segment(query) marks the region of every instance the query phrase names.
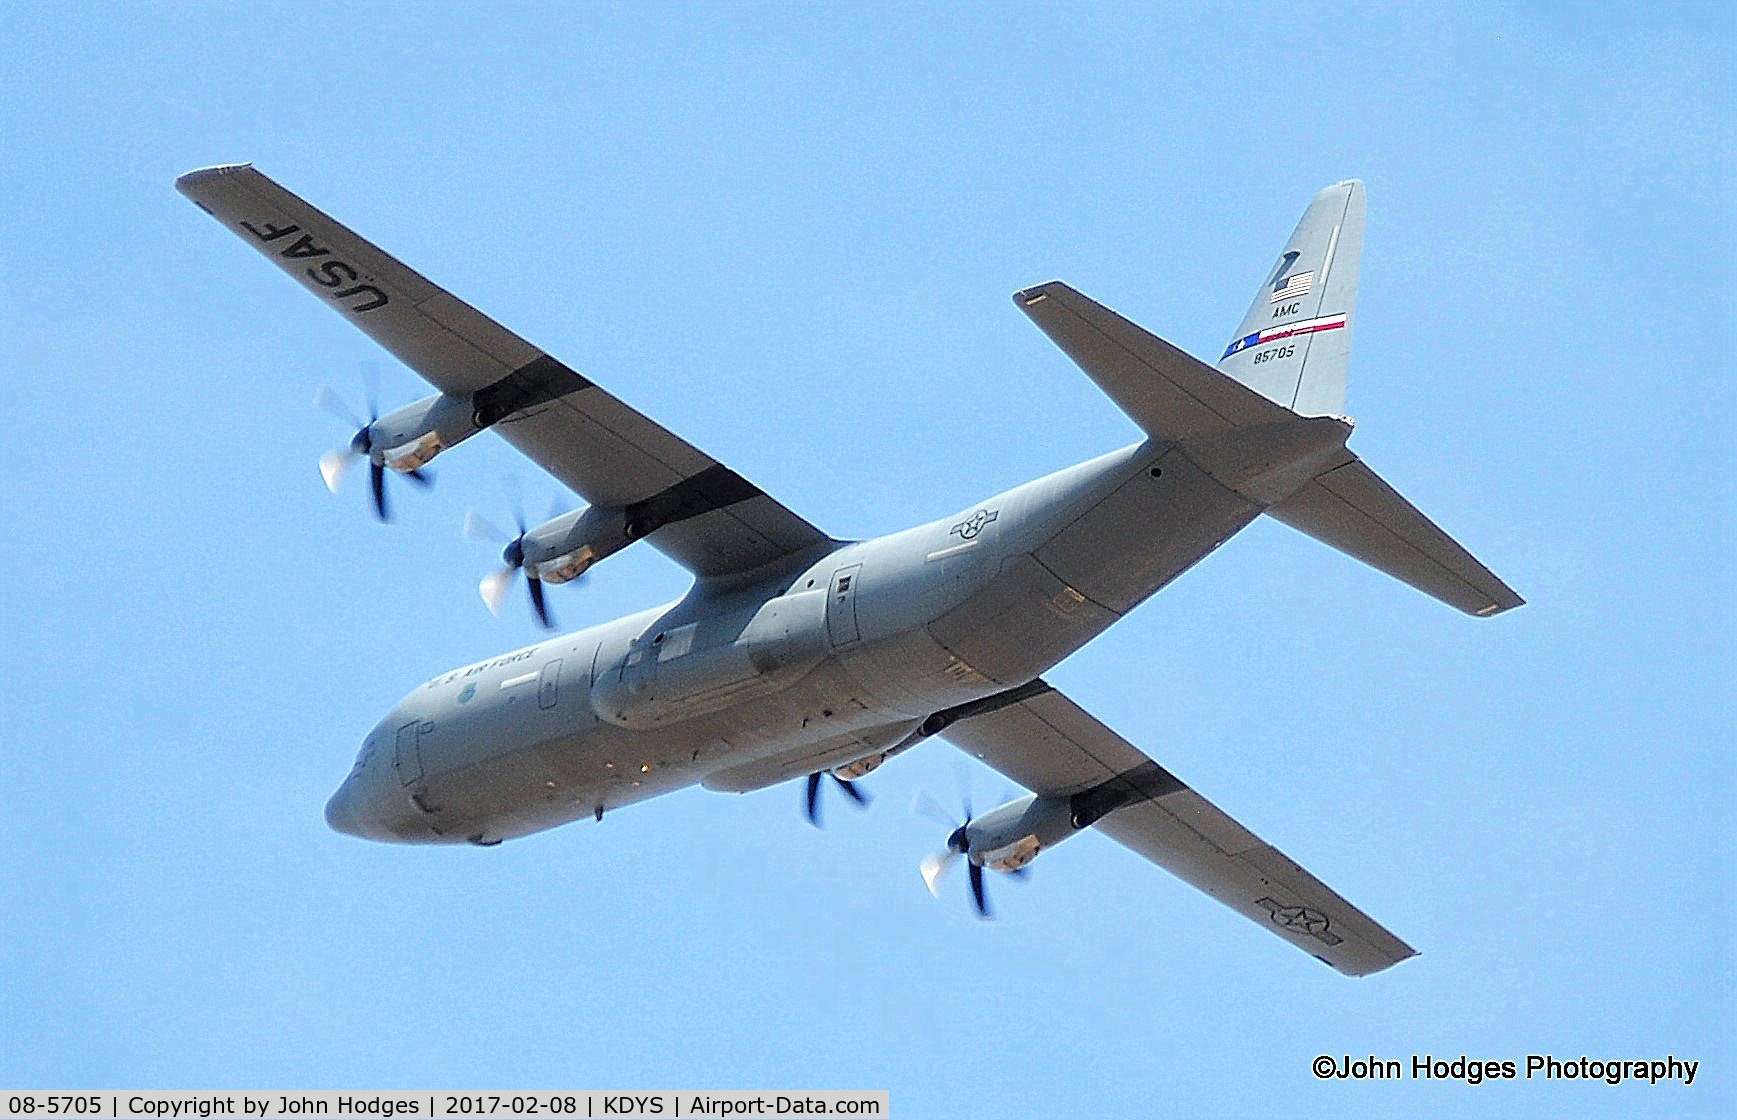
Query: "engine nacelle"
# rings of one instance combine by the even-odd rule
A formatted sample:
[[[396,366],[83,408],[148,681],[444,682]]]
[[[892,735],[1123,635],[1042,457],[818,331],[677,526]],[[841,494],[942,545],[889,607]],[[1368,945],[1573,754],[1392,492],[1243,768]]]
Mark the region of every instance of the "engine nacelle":
[[[441,452],[480,431],[471,395],[437,394],[397,410],[376,420],[365,429],[366,447],[358,448],[386,467],[405,473],[419,469]]]
[[[356,450],[369,454],[375,461],[404,474],[419,469],[443,451],[519,411],[549,399],[550,386],[512,376],[468,394],[436,394],[373,421],[359,438]]]
[[[930,736],[926,723],[917,728],[904,731],[891,745],[844,765],[834,767],[831,772],[842,780],[853,781],[877,769],[887,761],[903,753]]]
[[[1042,851],[1087,828],[1115,810],[1131,802],[1173,791],[1175,787],[1136,771],[1067,797],[1043,797],[1028,795],[998,807],[973,820],[966,829],[966,849],[973,861],[993,870],[1014,871],[1030,863]],[[1151,770],[1169,777],[1154,765]]]
[[[966,849],[972,861],[992,870],[1011,871],[1028,865],[1040,852],[1076,833],[1072,798],[1050,798],[1028,795],[996,808],[971,821],[966,830]]]
[[[844,765],[833,768],[831,773],[843,781],[854,781],[863,777],[872,772],[885,762],[890,756],[890,752],[877,752]]]
[[[600,560],[620,550],[635,539],[629,520],[623,510],[595,507],[562,515],[527,533],[522,543],[525,568],[536,578],[548,584],[561,584],[575,579]]]

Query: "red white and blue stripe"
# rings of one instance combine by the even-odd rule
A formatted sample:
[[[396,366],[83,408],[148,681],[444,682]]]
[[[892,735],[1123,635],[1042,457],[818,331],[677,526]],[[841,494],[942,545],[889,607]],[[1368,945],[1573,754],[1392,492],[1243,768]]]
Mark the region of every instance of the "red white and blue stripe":
[[[1273,341],[1343,328],[1347,325],[1348,315],[1342,313],[1273,327],[1238,339],[1232,342],[1221,357],[1221,361],[1244,350]]]

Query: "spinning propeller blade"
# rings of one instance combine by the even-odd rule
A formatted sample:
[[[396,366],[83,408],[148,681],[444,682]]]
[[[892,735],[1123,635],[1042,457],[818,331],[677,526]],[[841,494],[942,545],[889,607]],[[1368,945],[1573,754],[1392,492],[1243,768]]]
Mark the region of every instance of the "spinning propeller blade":
[[[347,450],[332,450],[321,455],[319,461],[320,473],[329,491],[335,494],[349,470],[355,463],[356,456]]]
[[[504,567],[484,577],[479,584],[479,594],[492,614],[500,615],[515,573],[523,574],[533,611],[541,627],[546,630],[555,628],[546,600],[544,584],[525,565],[524,540],[528,530],[522,510],[515,495],[513,502],[513,514],[517,535],[510,536],[474,510],[467,513],[463,529],[466,538],[488,540],[504,544],[502,559]]]
[[[919,865],[919,870],[931,894],[938,899],[940,895],[940,883],[945,874],[962,856],[966,861],[971,901],[978,917],[987,920],[993,917],[987,894],[985,870],[979,859],[973,858],[970,848],[970,826],[973,818],[969,796],[961,780],[962,822],[950,817],[932,797],[920,792],[913,801],[912,811],[935,821],[950,829],[945,848],[924,858]],[[1024,867],[1013,874],[1023,878]]]
[[[373,425],[378,418],[378,369],[369,362],[362,370],[364,394],[367,404],[367,419],[362,419],[329,386],[322,386],[315,395],[314,406],[355,427],[355,433],[346,447],[334,449],[321,455],[319,461],[320,474],[328,489],[335,494],[351,468],[361,459],[369,460],[372,503],[377,517],[382,523],[390,520],[385,484],[385,467],[373,458]],[[425,487],[432,482],[432,477],[421,470],[407,471],[407,477]]]
[[[866,807],[871,800],[868,794],[853,782],[842,779],[830,771],[818,771],[809,775],[806,782],[805,801],[805,816],[809,823],[818,828],[823,826],[820,810],[820,792],[824,777],[830,777],[835,785],[841,789],[858,807]]]
[[[980,918],[987,919],[992,917],[985,893],[984,870],[981,864],[973,862],[968,864],[969,883],[974,906]]]

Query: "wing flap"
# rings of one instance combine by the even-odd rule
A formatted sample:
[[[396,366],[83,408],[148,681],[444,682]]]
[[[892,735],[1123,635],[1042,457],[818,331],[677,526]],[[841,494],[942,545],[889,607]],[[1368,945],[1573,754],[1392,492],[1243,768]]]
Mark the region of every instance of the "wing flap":
[[[515,404],[494,427],[502,437],[587,501],[609,507],[646,506],[681,513],[646,539],[700,577],[732,574],[830,543],[830,538],[735,473],[249,166],[229,165],[189,173],[176,181],[178,189],[442,392],[464,394],[485,391]]]
[[[1057,690],[1047,686],[1041,691],[1015,704],[958,722],[943,733],[949,740],[1032,791],[1048,795],[1069,795],[1089,789],[1120,773],[1125,773],[1150,760],[1120,736],[1102,734],[1103,725]]]
[[[1060,692],[1045,686],[1023,700],[962,719],[942,732],[950,741],[1032,791],[1045,796],[1069,795],[1122,778],[1145,795],[1109,813],[1094,826],[1125,846],[1344,974],[1367,975],[1415,955],[1415,951],[1284,855],[1172,775]]]
[[[418,304],[418,310],[440,329],[428,332],[430,344],[450,344],[453,339],[461,340],[487,354],[500,368],[519,369],[544,356],[542,352],[514,333],[506,330],[473,307],[445,291],[437,291],[434,295]]]

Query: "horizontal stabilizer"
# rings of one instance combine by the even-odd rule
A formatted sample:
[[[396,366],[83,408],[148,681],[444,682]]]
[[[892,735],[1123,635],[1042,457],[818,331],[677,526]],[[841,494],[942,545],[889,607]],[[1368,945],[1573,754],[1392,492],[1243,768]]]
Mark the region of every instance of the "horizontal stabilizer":
[[[1485,618],[1524,604],[1524,600],[1361,461],[1356,460],[1321,475],[1266,512],[1286,524],[1467,613]]]
[[[1057,280],[1015,294],[1016,304],[1125,412],[1151,436],[1174,442],[1220,434],[1249,425],[1295,420],[1293,413]]]

